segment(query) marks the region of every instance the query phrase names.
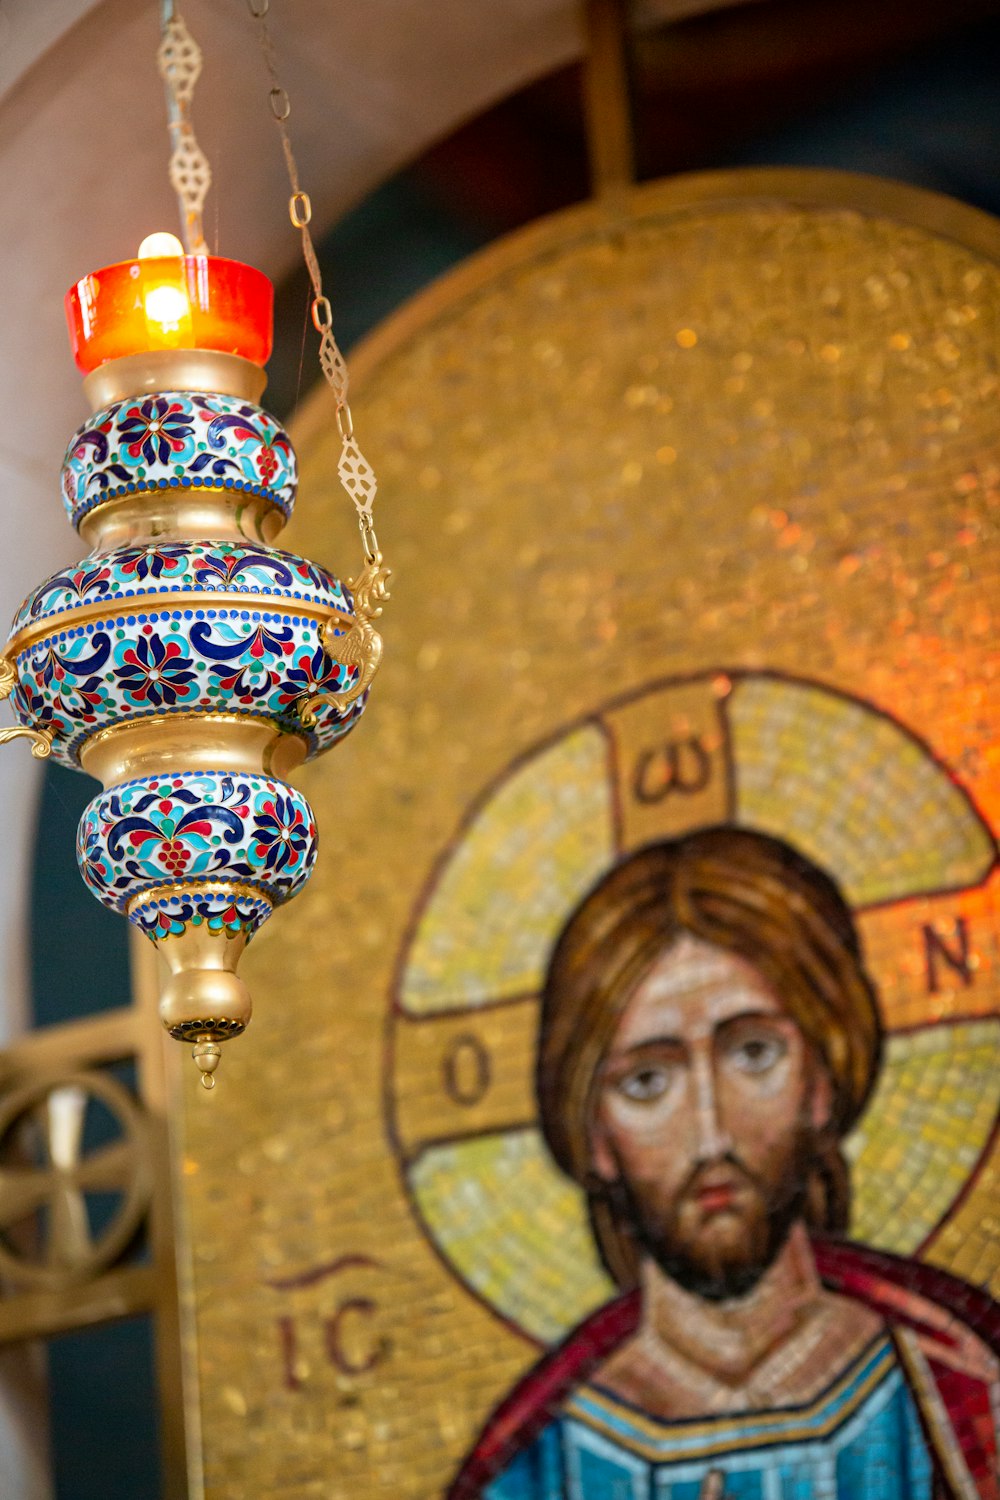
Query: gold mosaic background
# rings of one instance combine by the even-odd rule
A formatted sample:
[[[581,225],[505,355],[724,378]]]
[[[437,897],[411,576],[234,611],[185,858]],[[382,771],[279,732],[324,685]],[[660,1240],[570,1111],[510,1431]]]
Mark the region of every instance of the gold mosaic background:
[[[701,732],[716,750],[709,686],[730,675],[742,693],[748,796],[768,785],[767,756],[781,762],[789,830],[859,828],[843,845],[868,953],[894,1033],[883,1083],[850,1153],[873,1164],[856,1204],[858,1231],[1000,1289],[1000,1156],[994,1157],[999,895],[981,825],[948,781],[952,772],[992,829],[1000,825],[995,604],[1000,566],[999,227],[981,215],[911,191],[835,176],[763,173],[690,180],[641,190],[627,212],[573,211],[489,251],[406,308],[357,358],[356,426],[382,481],[380,534],[397,576],[385,623],[387,658],[359,733],[300,779],[318,814],[323,844],[312,886],[259,937],[245,964],[258,1007],[251,1031],[229,1048],[215,1095],[188,1086],[182,1166],[192,1280],[188,1335],[200,1376],[206,1492],[212,1500],[438,1497],[487,1410],[538,1350],[459,1276],[444,1222],[464,1201],[469,1283],[498,1241],[479,1169],[435,1182],[441,1211],[414,1203],[433,1143],[481,1130],[480,1156],[501,1140],[513,1263],[539,1224],[561,1233],[565,1210],[546,1220],[544,1163],[531,1160],[532,975],[566,883],[606,858],[616,829],[586,720],[633,694],[619,715],[626,743]],[[316,397],[298,426],[303,495],[288,543],[349,573],[358,554],[325,398]],[[767,739],[768,688],[793,677],[815,696],[807,713]],[[535,1333],[551,1337],[559,1318],[558,1266],[543,1273]],[[501,786],[509,798],[491,843],[464,837]],[[493,931],[497,860],[514,870],[509,922]],[[476,1006],[475,977],[454,978],[471,952],[505,1005]],[[929,895],[918,874],[945,832],[956,841]],[[565,758],[548,792],[531,769],[546,743]],[[450,879],[467,891],[436,930],[429,914]],[[633,840],[650,835],[644,808],[622,808]],[[862,705],[872,704],[920,738],[926,752]],[[442,1014],[441,976],[458,985]]]

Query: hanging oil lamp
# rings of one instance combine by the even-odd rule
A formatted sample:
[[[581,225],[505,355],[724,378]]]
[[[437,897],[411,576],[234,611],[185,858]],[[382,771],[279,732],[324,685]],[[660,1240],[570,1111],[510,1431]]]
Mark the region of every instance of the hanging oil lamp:
[[[153,941],[171,969],[159,1010],[170,1035],[190,1043],[205,1086],[212,1087],[222,1042],[245,1030],[252,1002],[236,967],[247,943],[276,907],[302,890],[316,859],[317,831],[311,807],[286,778],[302,763],[328,750],[357,724],[381,655],[381,641],[373,626],[388,577],[372,530],[373,475],[353,442],[344,364],[335,346],[315,259],[313,312],[344,443],[340,474],[358,510],[366,560],[360,579],[343,586],[327,569],[273,545],[295,505],[296,459],[287,433],[260,405],[272,339],[272,287],[261,271],[208,253],[201,234],[201,210],[210,177],[187,115],[201,56],[173,5],[165,5],[160,63],[167,85],[174,145],[171,175],[180,196],[187,249],[173,235],[150,235],[134,258],[84,276],[65,298],[71,343],[93,413],[69,443],[62,471],[62,501],[89,554],[33,590],[18,611],[0,661],[0,697],[9,698],[19,727],[0,732],[0,742],[25,737],[37,755],[92,775],[103,784],[79,822],[77,856],[85,883],[104,905],[124,915]],[[308,241],[307,200],[294,180],[292,220]]]

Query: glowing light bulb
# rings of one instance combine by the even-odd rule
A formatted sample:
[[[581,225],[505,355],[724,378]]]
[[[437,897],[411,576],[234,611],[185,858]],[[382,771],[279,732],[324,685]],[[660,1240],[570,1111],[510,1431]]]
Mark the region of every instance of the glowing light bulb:
[[[181,256],[185,253],[182,243],[174,234],[167,232],[154,232],[143,239],[138,250],[138,259],[166,257]]]

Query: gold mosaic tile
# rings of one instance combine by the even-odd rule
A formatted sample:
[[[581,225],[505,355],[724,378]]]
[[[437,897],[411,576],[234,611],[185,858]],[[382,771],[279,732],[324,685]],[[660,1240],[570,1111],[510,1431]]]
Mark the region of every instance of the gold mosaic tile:
[[[457,857],[449,864],[432,906],[420,920],[401,991],[401,1005],[412,1015],[459,1008],[538,991],[549,952],[564,917],[610,861],[614,848],[606,740],[597,728],[584,728],[533,763],[530,775],[510,777],[502,797],[492,801],[474,821]],[[511,898],[501,905],[489,898],[499,888]]]
[[[926,893],[978,885],[995,861],[992,835],[970,806],[965,794],[919,743],[894,723],[861,704],[812,686],[756,677],[738,683],[729,710],[736,770],[736,820],[786,839],[835,876],[854,908]]]

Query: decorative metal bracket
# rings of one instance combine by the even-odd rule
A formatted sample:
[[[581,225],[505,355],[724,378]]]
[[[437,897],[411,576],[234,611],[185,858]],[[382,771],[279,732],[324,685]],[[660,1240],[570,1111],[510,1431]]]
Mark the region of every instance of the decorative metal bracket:
[[[346,580],[354,601],[354,621],[345,633],[338,633],[332,620],[327,622],[321,633],[321,642],[326,655],[343,666],[360,669],[356,681],[344,692],[334,693],[324,692],[300,701],[300,718],[304,727],[313,728],[318,708],[329,704],[342,714],[369,688],[381,662],[383,651],[382,637],[371,622],[382,614],[382,602],[389,598],[387,583],[392,571],[385,567],[381,553],[377,551],[372,554],[359,578]]]
[[[31,755],[37,759],[46,759],[50,755],[53,737],[52,731],[46,730],[38,730],[22,727],[16,727],[0,731],[0,746],[19,738],[25,738],[32,742]]]
[[[53,731],[19,727],[0,730],[0,746],[19,738],[25,738],[32,742],[32,754],[34,758],[45,759],[50,755],[53,738]],[[7,658],[0,656],[0,701],[8,699],[18,684],[17,666]]]

